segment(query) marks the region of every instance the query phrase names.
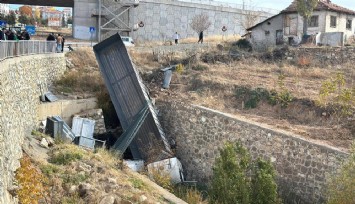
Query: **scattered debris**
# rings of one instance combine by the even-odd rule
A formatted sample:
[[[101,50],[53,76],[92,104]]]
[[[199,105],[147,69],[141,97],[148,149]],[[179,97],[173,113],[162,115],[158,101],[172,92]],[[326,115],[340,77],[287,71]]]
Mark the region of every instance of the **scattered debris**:
[[[124,160],[123,163],[128,167],[134,171],[137,172],[144,170],[144,161],[142,160]]]
[[[158,171],[164,171],[169,174],[171,179],[172,183],[179,183],[184,182],[184,179],[182,165],[179,160],[175,157],[173,158],[167,159],[148,164],[147,166],[149,175],[152,175],[154,170]]]

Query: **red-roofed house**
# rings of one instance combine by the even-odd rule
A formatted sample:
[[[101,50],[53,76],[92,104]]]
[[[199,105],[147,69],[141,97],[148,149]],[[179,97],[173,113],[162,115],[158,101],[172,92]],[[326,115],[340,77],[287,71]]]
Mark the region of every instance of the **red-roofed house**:
[[[303,34],[303,17],[300,16],[297,11],[297,1],[294,0],[291,5],[279,13],[252,27],[246,30],[251,31],[251,41],[255,44],[260,44],[267,47],[282,44],[286,41],[287,42],[295,41],[299,42]],[[337,5],[328,0],[319,0],[319,1],[308,23],[308,27],[307,34],[314,35],[319,33],[342,32],[344,41],[345,41],[355,34],[355,11]]]

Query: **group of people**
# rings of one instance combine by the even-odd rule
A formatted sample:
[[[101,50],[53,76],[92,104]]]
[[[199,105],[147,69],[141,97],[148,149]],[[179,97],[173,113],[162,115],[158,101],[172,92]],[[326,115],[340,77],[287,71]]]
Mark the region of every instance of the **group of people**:
[[[175,42],[176,46],[179,42],[180,36],[178,33],[178,32],[176,32],[173,37],[174,37]],[[199,32],[199,38],[198,43],[202,43],[201,44],[203,43],[203,31]]]
[[[56,52],[63,52],[64,48],[65,39],[63,35],[59,34],[55,35],[54,33],[50,33],[47,38],[46,40],[49,41],[56,41]]]
[[[4,41],[7,40],[30,40],[30,35],[26,30],[22,32],[19,32],[13,29],[11,30],[4,28],[0,30],[0,40]]]

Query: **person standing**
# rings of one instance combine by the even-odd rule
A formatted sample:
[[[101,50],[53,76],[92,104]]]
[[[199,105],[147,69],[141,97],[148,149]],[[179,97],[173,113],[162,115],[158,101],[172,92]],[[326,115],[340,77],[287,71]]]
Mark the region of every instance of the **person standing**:
[[[62,43],[61,52],[65,51],[64,50],[64,46],[65,40],[64,36],[62,36]]]
[[[58,53],[61,52],[62,48],[63,37],[62,39],[62,37],[59,33],[56,40],[57,47],[57,51]]]
[[[200,43],[200,41],[202,45],[203,41],[203,32],[202,30],[199,34],[199,38],[198,43]]]
[[[177,32],[174,34],[175,43],[177,46],[179,39],[179,34]]]

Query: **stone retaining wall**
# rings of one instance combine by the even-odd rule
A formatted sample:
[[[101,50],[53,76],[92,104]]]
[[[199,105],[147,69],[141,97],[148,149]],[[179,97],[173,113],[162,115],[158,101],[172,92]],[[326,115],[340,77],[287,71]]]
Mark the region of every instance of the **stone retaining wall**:
[[[304,57],[308,59],[305,59],[310,61],[311,65],[326,66],[332,66],[341,64],[346,63],[353,63],[355,60],[355,47],[316,47],[314,48],[300,48],[289,51],[291,52],[286,53],[286,58],[290,59],[294,59],[296,60],[300,58],[300,57]]]
[[[66,68],[66,64],[64,54],[49,54],[45,55],[40,55],[26,56],[9,59],[0,62],[0,203],[9,204],[18,202],[7,192],[12,188],[14,172],[19,166],[19,160],[22,156],[22,151],[21,147],[24,140],[25,135],[30,134],[37,124],[38,119],[37,114],[38,107],[40,103],[39,97],[41,94],[38,84],[43,83],[49,85],[56,78],[63,74]]]
[[[324,186],[327,175],[336,172],[342,162],[348,155],[341,151],[331,147],[314,143],[291,133],[274,129],[270,127],[250,121],[244,118],[237,117],[202,107],[186,105],[178,102],[158,103],[161,114],[161,122],[166,131],[167,135],[175,140],[177,157],[181,160],[185,171],[187,180],[196,180],[199,182],[207,183],[210,179],[212,174],[212,166],[216,157],[219,155],[219,149],[228,141],[235,141],[240,140],[244,146],[248,148],[254,158],[259,157],[266,159],[270,159],[277,171],[278,179],[279,191],[285,203],[324,203]]]

